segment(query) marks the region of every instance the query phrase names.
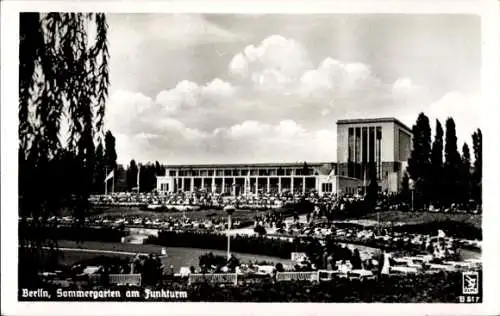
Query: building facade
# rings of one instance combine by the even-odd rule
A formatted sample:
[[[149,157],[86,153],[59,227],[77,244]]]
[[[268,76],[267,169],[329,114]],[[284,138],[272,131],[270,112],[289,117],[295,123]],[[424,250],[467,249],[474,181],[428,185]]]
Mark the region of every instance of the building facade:
[[[344,183],[336,174],[336,163],[276,163],[274,164],[242,164],[208,165],[174,165],[166,166],[166,176],[157,178],[157,188],[158,192],[197,191],[203,191],[236,195],[253,194],[259,192],[264,193],[281,192],[286,191],[304,194],[314,190],[320,193],[338,193]],[[351,178],[349,191],[354,192],[359,185],[359,180]]]
[[[376,119],[365,119],[339,120],[337,123],[337,152],[338,174],[344,176],[360,179],[366,184],[372,177],[376,177],[382,191],[393,192],[399,192],[401,185],[402,177],[406,169],[406,165],[411,153],[412,135],[411,130],[401,122],[394,118],[378,118]]]
[[[157,177],[157,192],[195,191],[200,190],[209,192],[233,194],[233,195],[254,194],[258,192],[278,192],[287,191],[299,193],[307,193],[311,191],[315,191],[321,194],[328,193],[356,193],[365,188],[374,172],[382,191],[396,192],[400,190],[402,177],[411,149],[411,130],[399,121],[393,118],[342,120],[337,121],[337,156],[338,162],[306,163],[233,164],[201,165],[174,165],[166,166],[166,175],[162,177]]]

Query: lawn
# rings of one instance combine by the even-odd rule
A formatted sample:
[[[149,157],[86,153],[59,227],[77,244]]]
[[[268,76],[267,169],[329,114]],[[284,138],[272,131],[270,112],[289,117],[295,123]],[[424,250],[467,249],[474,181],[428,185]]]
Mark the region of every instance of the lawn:
[[[162,257],[162,262],[167,270],[172,265],[176,273],[181,266],[198,266],[198,260],[200,256],[208,252],[212,252],[217,255],[226,256],[226,251],[192,248],[182,248],[172,247],[167,249],[167,257]],[[59,248],[77,248],[99,250],[108,250],[138,253],[153,253],[160,254],[162,247],[160,246],[148,244],[143,245],[99,242],[85,242],[78,247],[74,241],[58,241]],[[69,250],[71,251],[63,251],[60,259],[62,264],[70,265],[79,261],[102,255],[111,257],[115,256],[122,257],[127,257],[127,255],[120,254],[94,253],[89,253]],[[286,264],[290,264],[290,260],[286,260],[279,258],[258,255],[235,253],[234,254],[241,262],[256,261],[263,261]]]

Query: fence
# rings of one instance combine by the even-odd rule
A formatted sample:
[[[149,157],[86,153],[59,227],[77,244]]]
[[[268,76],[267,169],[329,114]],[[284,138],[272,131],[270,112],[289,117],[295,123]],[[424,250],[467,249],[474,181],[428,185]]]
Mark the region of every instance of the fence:
[[[188,280],[189,284],[204,283],[229,284],[234,284],[236,285],[238,281],[237,274],[235,273],[221,273],[219,274],[190,274]]]
[[[109,284],[112,285],[133,285],[140,286],[142,281],[141,274],[109,274]],[[99,282],[101,279],[102,275],[96,274],[94,274],[90,276],[92,281],[95,282]]]
[[[277,272],[276,277],[276,281],[319,281],[319,273],[318,271],[314,271],[312,272]]]

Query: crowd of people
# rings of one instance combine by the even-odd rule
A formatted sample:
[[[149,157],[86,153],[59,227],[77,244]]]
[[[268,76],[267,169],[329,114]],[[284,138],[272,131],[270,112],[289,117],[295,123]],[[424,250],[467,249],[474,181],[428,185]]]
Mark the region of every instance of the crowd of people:
[[[457,249],[465,245],[480,248],[480,242],[457,238],[446,238],[441,231],[438,236],[401,230],[397,226],[389,225],[364,226],[347,222],[339,214],[366,214],[368,207],[364,196],[327,194],[321,196],[314,192],[307,195],[293,194],[289,192],[239,196],[203,192],[187,193],[179,192],[166,194],[150,193],[119,193],[103,196],[91,196],[91,203],[98,206],[146,206],[154,208],[165,207],[179,211],[204,208],[215,209],[230,205],[243,209],[258,209],[265,212],[256,212],[250,222],[234,220],[231,228],[253,227],[260,237],[241,235],[231,237],[233,251],[289,258],[292,252],[301,251],[307,255],[290,266],[271,265],[274,279],[278,271],[317,271],[323,269],[356,275],[357,271],[362,275],[380,275],[383,258],[379,253],[362,253],[346,249],[341,243],[369,246],[384,251],[399,251],[400,256],[419,256],[419,269],[409,265],[414,265],[410,258],[401,271],[423,271],[429,260],[423,259],[425,254],[442,261],[431,263],[439,269],[455,271],[453,264],[444,262],[458,261]],[[149,238],[144,242],[169,247],[189,247],[225,250],[227,243],[225,232],[228,220],[204,215],[196,220],[187,216],[136,216],[92,216],[85,219],[86,224],[103,230],[111,228],[114,232],[124,232],[116,229],[131,226],[159,229],[159,236]],[[127,274],[138,273],[142,275],[143,285],[155,287],[166,279],[168,273],[157,256],[138,256],[118,270],[119,264],[109,268],[95,270],[102,276],[111,273]],[[228,262],[222,260],[216,265],[205,263],[198,268],[190,267],[189,273],[215,273],[259,271],[259,265],[250,263],[242,264],[233,258]],[[395,196],[380,194],[374,205],[370,205],[371,211],[398,210],[410,210],[408,205]],[[305,219],[300,219],[297,210],[290,214],[272,210],[289,204],[312,208],[302,215]],[[71,217],[54,217],[47,219],[53,224],[71,227],[75,220]],[[218,295],[242,295],[250,290],[247,285],[237,290],[217,290]],[[205,284],[187,287],[196,300],[203,296],[197,291],[214,286]],[[280,286],[275,278],[272,287],[292,287],[301,282],[290,282]],[[458,212],[463,207],[452,205],[450,209]],[[300,296],[291,299],[287,293],[282,299],[301,300]],[[311,291],[316,291],[315,285],[307,285]],[[266,284],[259,281],[256,288]],[[246,296],[243,301],[255,299]],[[81,265],[77,270],[82,274]],[[427,211],[437,211],[431,207]],[[234,297],[228,299],[242,301]],[[411,279],[415,276],[405,276]]]
[[[94,206],[109,207],[115,206],[130,207],[146,207],[152,209],[177,210],[218,209],[230,204],[235,205],[240,208],[261,210],[278,208],[305,200],[319,206],[324,214],[343,212],[363,211],[362,203],[366,197],[361,194],[340,194],[328,193],[320,194],[316,191],[312,191],[306,194],[292,193],[288,191],[242,195],[234,196],[229,193],[216,193],[204,191],[186,192],[167,192],[163,193],[153,192],[146,193],[128,192],[113,193],[106,195],[92,195],[89,200]],[[462,204],[452,204],[448,207],[438,207],[431,205],[421,208],[413,209],[410,199],[403,202],[400,195],[382,193],[377,196],[377,204],[373,207],[375,211],[389,210],[438,212],[451,213],[464,213],[477,214],[481,213],[481,207]]]

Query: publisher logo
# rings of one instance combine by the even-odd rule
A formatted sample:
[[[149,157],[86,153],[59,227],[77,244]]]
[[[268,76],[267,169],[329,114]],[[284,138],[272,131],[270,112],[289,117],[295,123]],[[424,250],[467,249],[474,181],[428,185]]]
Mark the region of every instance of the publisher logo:
[[[475,295],[479,294],[479,277],[478,272],[462,272],[462,293],[465,295]]]

